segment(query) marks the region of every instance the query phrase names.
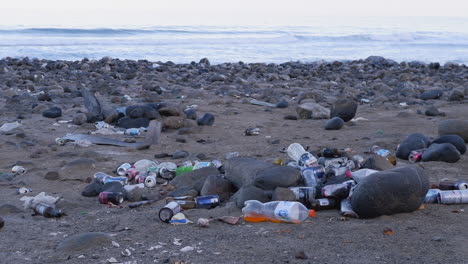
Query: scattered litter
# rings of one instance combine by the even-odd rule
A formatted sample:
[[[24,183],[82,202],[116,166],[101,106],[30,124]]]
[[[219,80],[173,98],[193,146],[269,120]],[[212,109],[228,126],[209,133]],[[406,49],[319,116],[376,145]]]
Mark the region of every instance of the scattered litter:
[[[29,196],[24,196],[19,200],[24,202],[23,205],[24,209],[33,208],[40,203],[48,205],[53,205],[60,200],[60,197],[55,197],[46,195],[45,192],[42,192],[37,195],[33,197]]]
[[[171,224],[175,225],[186,224],[193,223],[192,221],[188,220],[184,214],[182,213],[178,213],[174,215],[169,222]]]
[[[386,235],[389,236],[394,234],[392,230],[393,229],[387,228],[385,228],[383,232],[385,236]]]
[[[224,216],[222,217],[218,217],[217,220],[218,220],[225,223],[233,225],[235,225],[239,224],[241,217],[228,216]]]
[[[247,128],[244,133],[247,136],[259,135],[260,133],[260,129],[258,128]]]
[[[115,247],[119,248],[120,246],[116,241],[112,241],[112,245]]]
[[[128,249],[123,250],[125,251],[121,251],[121,255],[127,257],[131,256],[131,251]]]
[[[106,260],[110,263],[118,263],[118,261],[113,257],[110,258]]]
[[[187,246],[179,250],[184,253],[191,251],[195,250],[194,249],[194,248],[190,246]]]
[[[3,124],[0,128],[0,132],[7,132],[17,128],[21,126],[21,124],[20,123],[16,121],[16,122],[11,123],[7,123]]]
[[[356,117],[358,118],[354,118],[350,121],[354,122],[363,121],[369,121],[369,119],[362,117]]]
[[[206,218],[199,218],[197,222],[197,225],[201,227],[209,227],[210,220]]]
[[[183,245],[182,244],[181,242],[180,244],[181,239],[174,238],[173,244],[179,246]]]

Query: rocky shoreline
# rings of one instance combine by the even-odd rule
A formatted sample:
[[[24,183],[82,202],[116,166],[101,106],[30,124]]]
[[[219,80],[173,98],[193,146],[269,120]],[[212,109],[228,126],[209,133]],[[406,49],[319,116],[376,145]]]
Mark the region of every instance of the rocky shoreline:
[[[112,257],[119,263],[251,263],[303,263],[308,262],[341,263],[463,263],[468,256],[465,249],[468,242],[462,231],[468,218],[465,205],[439,205],[429,204],[417,211],[368,219],[341,219],[336,210],[321,211],[307,222],[297,225],[266,223],[244,223],[236,226],[214,221],[206,228],[195,225],[174,226],[160,222],[156,214],[164,204],[164,197],[172,191],[174,195],[198,194],[186,186],[184,177],[140,195],[160,201],[137,209],[105,207],[95,199],[80,195],[96,171],[111,173],[120,164],[145,159],[179,163],[186,160],[219,160],[235,169],[243,164],[226,163],[234,153],[242,157],[252,157],[270,165],[276,159],[287,159],[284,149],[293,142],[299,142],[313,151],[324,148],[350,148],[354,154],[365,154],[373,144],[397,152],[399,167],[408,165],[407,154],[397,150],[397,145],[411,146],[411,134],[420,132],[427,143],[435,139],[428,161],[420,164],[432,184],[444,178],[467,181],[468,163],[464,154],[468,137],[466,110],[468,99],[468,69],[466,65],[393,61],[381,57],[374,56],[358,61],[268,64],[260,63],[227,63],[211,65],[208,59],[186,64],[111,59],[68,61],[5,58],[0,61],[0,125],[17,122],[16,127],[1,132],[0,149],[3,153],[0,168],[5,173],[16,165],[27,167],[27,173],[13,178],[0,181],[0,217],[5,221],[0,233],[6,240],[0,247],[0,257],[9,262],[32,263],[55,262],[78,263],[88,262],[113,263]],[[62,198],[56,205],[68,214],[56,221],[31,214],[31,209],[23,209],[20,198],[42,192]],[[238,196],[224,196],[222,205],[214,209],[187,210],[186,216],[195,222],[197,218],[217,219],[222,216],[240,216]],[[64,137],[67,133],[115,138],[122,145],[81,142],[58,145],[55,139]],[[134,147],[148,132],[133,136],[123,134],[125,129],[147,127],[153,120],[160,123],[162,131],[149,145]],[[214,186],[217,181],[233,193],[243,185],[230,186],[227,180],[210,177]],[[113,131],[95,127],[96,121],[104,121],[117,129]],[[20,187],[32,188],[32,193],[17,195],[14,191]],[[454,138],[436,138],[441,135],[455,133],[461,137]],[[88,232],[103,232],[93,237],[79,237]],[[93,241],[89,247],[76,247],[84,241]],[[456,147],[444,145],[448,140],[455,142]],[[451,157],[444,159],[437,156],[442,152]]]

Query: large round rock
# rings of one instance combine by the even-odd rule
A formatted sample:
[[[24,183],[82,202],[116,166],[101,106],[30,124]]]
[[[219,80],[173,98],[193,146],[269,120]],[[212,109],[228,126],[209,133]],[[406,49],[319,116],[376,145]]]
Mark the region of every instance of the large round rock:
[[[468,142],[468,120],[467,120],[448,119],[450,120],[445,120],[440,122],[439,124],[438,131],[439,135],[447,135],[454,134],[460,136],[466,142],[464,143]]]
[[[201,189],[200,193],[202,196],[215,194],[219,195],[221,201],[225,201],[226,200],[230,197],[233,187],[231,183],[231,182],[226,179],[221,175],[211,175],[207,177],[207,178]]]
[[[255,186],[260,188],[264,190],[273,190],[278,187],[286,187],[297,186],[300,179],[300,172],[296,169],[289,166],[276,166],[259,171],[253,183]]]
[[[262,202],[267,202],[270,200],[268,196],[265,191],[259,188],[252,185],[248,185],[243,187],[233,196],[235,203],[238,208],[243,208],[244,206],[245,201],[252,200],[256,200]]]
[[[422,168],[415,166],[409,166],[375,173],[368,176],[357,185],[353,192],[351,199],[351,204],[354,211],[362,218],[368,218],[399,213],[411,212],[417,210],[423,202],[426,194],[429,188],[429,181]]]
[[[460,158],[460,153],[455,146],[449,143],[442,143],[440,144],[434,143],[429,146],[429,147],[424,153],[422,156],[422,161],[441,161],[450,163],[454,163],[458,161]]]
[[[248,157],[235,157],[227,160],[224,165],[226,178],[233,183],[236,188],[240,188],[245,185],[252,184],[256,178],[258,173],[263,170],[274,167],[275,165],[271,163],[263,161]]]
[[[432,143],[438,143],[436,144],[445,143],[449,143],[455,146],[460,153],[460,154],[464,154],[466,151],[466,145],[464,141],[460,136],[456,135],[444,135],[432,141]]]
[[[408,135],[398,147],[397,151],[396,152],[396,156],[401,159],[408,159],[409,154],[410,156],[411,151],[416,150],[427,148],[427,147],[430,143],[429,139],[425,136],[419,133],[415,133]]]
[[[443,91],[436,89],[432,89],[434,90],[429,90],[424,92],[420,95],[420,99],[425,100],[433,99],[437,99],[441,97],[443,95]]]
[[[344,124],[344,120],[339,117],[334,117],[326,122],[325,127],[326,130],[338,130],[342,128]]]
[[[355,117],[357,110],[358,106],[357,103],[351,100],[345,99],[339,99],[332,105],[330,114],[330,118],[336,117],[340,117],[342,119],[346,122],[350,121],[351,120]]]

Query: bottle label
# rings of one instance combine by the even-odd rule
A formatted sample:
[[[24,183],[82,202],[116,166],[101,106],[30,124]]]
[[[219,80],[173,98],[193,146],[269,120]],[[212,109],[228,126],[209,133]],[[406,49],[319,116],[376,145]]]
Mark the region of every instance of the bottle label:
[[[325,207],[330,205],[330,203],[328,199],[318,199],[319,204],[321,207]]]
[[[282,202],[279,202],[275,209],[274,213],[277,219],[281,221],[289,222],[293,219],[298,219],[299,215],[299,211],[297,210],[293,210],[294,206],[294,203],[285,201],[280,201]]]
[[[389,151],[385,149],[381,149],[379,150],[378,150],[376,154],[381,156],[384,157],[385,157],[389,155]]]

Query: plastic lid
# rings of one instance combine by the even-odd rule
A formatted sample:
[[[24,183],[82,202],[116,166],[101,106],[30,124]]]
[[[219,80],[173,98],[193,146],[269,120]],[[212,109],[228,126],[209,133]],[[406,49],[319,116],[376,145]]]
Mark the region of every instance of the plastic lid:
[[[309,210],[308,212],[308,216],[311,217],[315,217],[315,210]]]
[[[350,172],[349,170],[345,172],[345,176],[348,178],[349,178],[353,175],[351,175],[351,170]]]

